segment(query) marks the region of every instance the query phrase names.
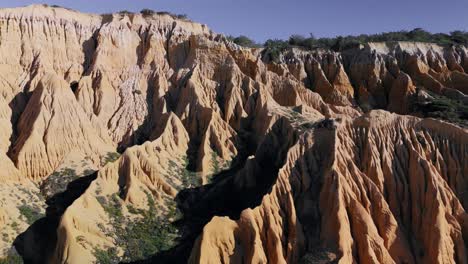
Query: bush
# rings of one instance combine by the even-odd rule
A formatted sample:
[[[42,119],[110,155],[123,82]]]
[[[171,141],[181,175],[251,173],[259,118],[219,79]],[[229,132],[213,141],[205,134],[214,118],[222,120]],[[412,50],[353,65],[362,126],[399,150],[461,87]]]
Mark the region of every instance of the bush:
[[[277,39],[273,40],[270,39],[266,41],[264,45],[265,49],[263,53],[264,58],[267,58],[267,60],[279,63],[280,58],[282,53],[287,49],[291,47],[290,46],[288,42],[281,40]]]
[[[157,12],[156,13],[156,14],[160,15],[164,15],[173,16],[175,15],[171,13],[166,11],[159,11]]]
[[[184,20],[187,20],[188,19],[188,15],[186,14],[178,14],[177,13],[176,18]]]
[[[110,218],[112,230],[106,230],[103,225],[99,227],[109,236],[115,238],[116,245],[123,249],[124,254],[122,259],[116,256],[117,249],[95,249],[94,254],[99,263],[107,264],[108,263],[117,263],[121,261],[130,262],[147,258],[163,250],[166,250],[175,245],[175,242],[178,237],[178,231],[167,219],[174,217],[177,211],[176,209],[169,211],[165,218],[157,216],[155,202],[151,194],[147,193],[148,211],[137,209],[131,206],[128,208],[128,212],[139,215],[134,218],[130,219],[125,218],[122,213],[122,205],[117,194],[112,195],[108,202],[102,195],[97,198]]]
[[[12,227],[14,231],[19,232],[20,230],[19,231],[19,226],[17,222],[13,222],[11,225],[11,227]]]
[[[97,199],[103,207],[104,209],[111,219],[114,219],[117,223],[121,223],[123,217],[121,204],[119,198],[116,194],[113,194],[110,199],[110,201],[107,201],[105,197],[101,196],[98,196]]]
[[[74,181],[78,179],[80,175],[78,175],[74,169],[68,168],[64,168],[59,171],[54,172],[42,183],[41,188],[41,193],[46,197],[51,197],[55,194],[65,191],[69,183]]]
[[[181,167],[175,162],[171,160],[169,162],[169,167],[171,171],[171,173],[173,173],[180,176],[180,180],[182,181],[182,185],[180,186],[176,186],[177,189],[180,190],[188,188],[192,188],[197,187],[200,185],[200,178],[196,172],[189,170],[189,161],[188,157],[185,156],[183,159],[183,163]]]
[[[437,95],[431,92],[426,91],[431,97],[429,100],[421,102],[416,102],[414,106],[416,111],[421,113],[424,117],[428,117],[441,119],[446,121],[468,127],[468,105],[464,104],[463,102],[446,97],[441,95]]]
[[[156,12],[156,14],[161,15],[166,15],[170,16],[175,19],[188,20],[188,15],[184,14],[175,14],[170,12],[164,11],[158,11],[160,12]]]
[[[261,47],[261,45],[257,43],[253,40],[247,37],[247,36],[242,35],[237,37],[229,36],[226,38],[238,45],[245,47],[252,48]]]
[[[300,35],[291,35],[288,42],[289,42],[290,45],[299,46],[305,46],[305,44],[306,38],[304,36]]]
[[[143,9],[139,12],[144,16],[152,16],[157,13],[153,10],[149,9]]]
[[[453,42],[457,44],[466,45],[464,46],[468,45],[468,32],[457,30],[459,31],[454,31],[450,33],[450,37],[449,37],[445,35],[442,37],[445,37],[444,40],[447,40],[448,38]]]
[[[96,259],[96,264],[110,264],[119,263],[120,261],[118,255],[117,257],[117,252],[115,248],[109,248],[105,250],[97,248],[95,248],[93,253]]]
[[[315,38],[312,34],[307,38],[301,35],[291,35],[286,43],[291,47],[294,46],[309,49],[323,48],[338,51],[356,47],[360,44],[363,44],[371,42],[405,41],[409,41],[435,43],[441,45],[447,46],[452,45],[468,45],[468,32],[457,30],[459,31],[454,31],[449,34],[441,33],[437,33],[433,34],[421,28],[416,28],[410,31],[401,31],[387,32],[369,35],[363,34],[356,36],[339,36],[332,38]],[[266,48],[271,44],[269,40],[263,44]]]
[[[133,13],[127,10],[122,10],[118,12],[118,14],[123,15],[129,15],[133,14]]]
[[[19,255],[15,254],[9,254],[8,256],[4,258],[0,258],[0,264],[22,264],[23,262],[23,260]]]
[[[27,205],[23,205],[19,207],[18,208],[22,216],[23,215],[26,219],[27,223],[30,225],[34,223],[36,221],[44,216],[42,213],[40,213],[39,209],[31,207]]]
[[[120,154],[116,152],[108,152],[106,156],[105,156],[103,161],[101,161],[101,166],[103,166],[107,164],[108,163],[114,162],[120,158]]]

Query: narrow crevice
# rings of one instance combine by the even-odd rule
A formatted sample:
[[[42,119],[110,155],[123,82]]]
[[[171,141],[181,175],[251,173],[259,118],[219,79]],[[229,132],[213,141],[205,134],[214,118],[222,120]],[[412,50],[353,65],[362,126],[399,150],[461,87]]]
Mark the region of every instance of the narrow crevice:
[[[10,120],[10,122],[12,126],[12,133],[9,139],[10,145],[8,150],[7,151],[7,156],[12,160],[14,160],[14,157],[13,150],[16,145],[16,142],[19,136],[19,132],[18,125],[20,118],[23,112],[26,107],[28,100],[28,95],[23,92],[19,92],[10,102],[8,106],[11,110],[12,114]]]
[[[89,39],[83,42],[82,46],[82,50],[84,55],[84,59],[82,67],[83,67],[83,76],[86,76],[90,74],[90,70],[92,67],[95,54],[98,44],[97,38],[100,29],[98,29]]]
[[[248,208],[254,208],[260,205],[264,196],[270,192],[277,179],[280,168],[285,164],[287,154],[291,146],[297,143],[298,137],[286,119],[280,119],[275,124],[256,152],[255,158],[248,160],[244,154],[244,161],[236,161],[236,165],[216,175],[214,183],[196,188],[182,190],[176,197],[177,206],[183,215],[182,219],[173,224],[183,233],[179,244],[171,249],[160,253],[146,260],[133,263],[186,263],[189,257],[195,241],[202,231],[204,226],[215,216],[227,216],[234,220],[239,218],[242,211]],[[255,177],[255,185],[240,184],[246,177]],[[270,149],[277,149],[278,151],[272,153]],[[277,148],[271,148],[277,144]]]
[[[57,230],[62,216],[66,209],[87,190],[90,185],[97,177],[97,171],[91,175],[84,177],[82,177],[68,184],[66,191],[55,195],[46,201],[47,206],[46,213],[46,217],[40,219],[35,222],[24,232],[17,237],[13,244],[18,253],[20,254],[25,264],[39,264],[49,262],[54,253],[57,242]]]
[[[166,41],[166,59],[170,68],[171,65],[170,54],[170,45],[172,36],[175,29],[177,25],[177,23],[175,20],[172,25],[172,27],[168,34]]]

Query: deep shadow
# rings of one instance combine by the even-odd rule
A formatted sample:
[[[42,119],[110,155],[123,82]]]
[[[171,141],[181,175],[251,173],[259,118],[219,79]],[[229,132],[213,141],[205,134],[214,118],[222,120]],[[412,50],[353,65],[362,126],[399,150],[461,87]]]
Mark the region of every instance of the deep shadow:
[[[109,14],[111,13],[107,14],[102,14],[101,17],[102,17],[101,26],[108,23],[112,22],[113,18],[113,14]]]
[[[337,249],[333,248],[324,248],[321,234],[322,230],[322,217],[320,207],[320,197],[322,193],[323,185],[327,178],[332,180],[336,177],[333,166],[335,160],[336,132],[336,126],[333,120],[325,119],[323,121],[314,123],[312,132],[306,136],[306,142],[305,147],[308,147],[294,165],[289,179],[292,195],[294,198],[294,202],[297,220],[300,224],[305,238],[304,240],[305,252],[300,252],[301,258],[301,263],[334,263]]]
[[[29,94],[24,93],[26,92],[19,92],[9,103],[9,107],[12,111],[12,115],[10,121],[12,125],[13,132],[9,140],[10,142],[10,146],[7,152],[7,153],[10,158],[14,157],[11,154],[16,142],[16,140],[19,134],[18,127],[18,123],[20,119],[20,117],[26,107],[26,106],[28,99],[31,95],[31,93]]]
[[[29,264],[36,264],[47,263],[54,253],[57,241],[57,230],[62,216],[66,209],[78,198],[86,191],[89,186],[97,177],[97,171],[91,175],[84,177],[82,177],[68,184],[66,191],[55,195],[46,201],[47,206],[46,213],[46,217],[38,220],[25,231],[16,238],[13,244],[18,253],[22,256],[24,263]]]
[[[214,183],[196,188],[182,190],[176,197],[177,206],[183,215],[182,219],[174,223],[183,234],[178,245],[169,250],[161,252],[146,260],[138,261],[132,263],[186,263],[190,255],[194,242],[201,233],[205,225],[215,216],[227,216],[233,219],[239,219],[241,212],[246,209],[258,206],[265,195],[270,192],[278,176],[279,169],[284,165],[289,148],[297,142],[298,137],[286,120],[280,119],[275,124],[258,149],[254,159],[246,159],[242,162],[237,160],[237,165],[217,175]],[[255,177],[254,184],[246,184],[244,180],[249,177]]]
[[[97,37],[99,33],[98,29],[90,38],[83,42],[82,46],[82,50],[84,55],[83,68],[83,76],[89,75],[90,73],[91,66],[92,66],[95,54],[98,44]]]
[[[72,83],[71,81],[70,88],[74,94],[75,94],[78,89],[79,85],[77,81],[73,81]]]

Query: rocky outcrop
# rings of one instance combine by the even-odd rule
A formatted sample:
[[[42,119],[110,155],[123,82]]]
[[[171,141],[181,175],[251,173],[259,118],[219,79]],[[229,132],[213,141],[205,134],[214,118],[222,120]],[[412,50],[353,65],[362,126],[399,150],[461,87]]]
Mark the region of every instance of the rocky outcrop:
[[[387,43],[370,43],[341,52],[321,51],[304,51],[294,48],[282,54],[279,60],[285,64],[277,66],[283,68],[283,73],[303,82],[306,86],[320,94],[327,103],[338,105],[349,105],[355,102],[365,111],[376,108],[404,114],[412,113],[412,107],[408,108],[408,104],[414,93],[413,85],[454,99],[457,92],[466,93],[465,85],[467,76],[466,71],[467,52],[465,47],[444,47],[428,43],[406,42],[389,42]],[[395,107],[395,97],[401,98],[403,106]]]
[[[446,171],[451,166],[438,158],[447,153],[446,159],[459,165],[466,171],[467,138],[466,132],[456,127],[445,128],[442,122],[402,117],[382,112],[373,112],[356,120],[328,121],[330,125],[318,125],[302,134],[297,144],[289,149],[287,162],[281,169],[270,193],[262,198],[260,206],[242,211],[238,220],[215,217],[205,227],[193,250],[190,259],[192,263],[215,263],[222,262],[243,263],[298,263],[301,259],[310,263],[333,261],[348,263],[453,263],[466,261],[466,213],[463,206],[466,202],[466,197],[460,189],[459,184],[466,188],[466,180],[458,170]]]
[[[22,114],[18,124],[19,135],[11,154],[19,170],[25,175],[36,180],[48,175],[56,168],[65,156],[73,150],[78,149],[96,163],[100,162],[100,157],[113,150],[112,143],[107,134],[96,122],[88,117],[78,104],[72,92],[66,82],[53,74],[46,74],[39,82],[28,102],[27,106]]]
[[[263,60],[261,50],[240,47],[210,30],[207,26],[166,14],[136,14],[88,15],[65,9],[35,5],[24,8],[0,9],[0,127],[0,225],[5,241],[0,243],[1,257],[10,254],[12,240],[19,234],[14,245],[24,259],[33,263],[92,263],[104,257],[114,262],[127,261],[182,263],[467,263],[468,218],[465,209],[468,204],[468,141],[463,112],[468,90],[466,47],[446,47],[421,43],[371,43],[341,52],[291,49],[280,54],[279,63]],[[421,118],[421,103],[451,110],[446,121]],[[43,196],[48,198],[46,215],[41,220],[45,208]],[[450,118],[456,109],[457,118]]]
[[[180,189],[189,187],[188,181],[201,181],[201,178],[187,179],[189,177],[198,177],[194,175],[182,177],[185,169],[186,152],[188,148],[188,135],[179,119],[172,114],[165,118],[165,122],[161,126],[161,134],[153,141],[149,141],[142,145],[127,149],[120,158],[104,167],[98,174],[97,178],[89,187],[84,194],[73,203],[62,216],[58,228],[58,239],[55,252],[50,262],[55,263],[76,263],[81,262],[92,263],[94,259],[93,250],[97,247],[111,247],[117,244],[116,236],[113,225],[114,215],[110,214],[108,204],[104,201],[113,197],[120,197],[124,216],[130,219],[135,219],[135,208],[148,210],[148,196],[154,197],[158,210],[155,214],[166,215],[173,206],[171,202]]]
[[[412,82],[411,78],[405,73],[400,73],[396,79],[393,83],[390,91],[388,97],[388,110],[392,112],[397,113],[403,114],[411,112],[411,97],[416,93],[416,89]]]

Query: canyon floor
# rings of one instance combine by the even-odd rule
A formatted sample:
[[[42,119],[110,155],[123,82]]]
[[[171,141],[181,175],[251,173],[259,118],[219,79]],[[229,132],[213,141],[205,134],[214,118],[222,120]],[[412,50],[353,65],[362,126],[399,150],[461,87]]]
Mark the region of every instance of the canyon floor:
[[[0,263],[230,263],[468,263],[468,121],[468,48],[413,42],[369,43],[340,52],[292,48],[282,51],[276,62],[265,59],[263,48],[245,48],[212,31],[208,26],[165,13],[151,14],[122,13],[102,15],[85,14],[64,8],[34,5],[26,7],[0,10]]]

